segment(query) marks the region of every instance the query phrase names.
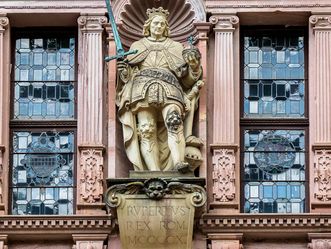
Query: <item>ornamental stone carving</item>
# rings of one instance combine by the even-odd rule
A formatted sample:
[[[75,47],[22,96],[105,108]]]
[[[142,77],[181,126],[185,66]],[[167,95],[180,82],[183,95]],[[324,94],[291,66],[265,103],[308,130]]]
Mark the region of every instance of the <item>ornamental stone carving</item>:
[[[213,198],[215,202],[229,202],[235,200],[235,151],[227,149],[215,149],[214,151],[212,160],[213,164],[213,172],[212,176],[213,180],[213,194],[214,198]]]
[[[210,22],[215,25],[215,28],[228,29],[234,29],[239,23],[239,18],[236,16],[231,15],[225,16],[227,15],[221,16],[213,15],[215,16],[211,16],[209,19]]]
[[[90,16],[86,15],[88,16],[80,16],[77,20],[77,21],[80,26],[82,31],[89,31],[87,30],[95,31],[99,31],[97,30],[103,31],[103,27],[106,23],[107,25],[107,18],[104,16]]]
[[[311,242],[313,243],[309,243],[307,248],[310,249],[331,249],[331,240],[327,239],[315,239]]]
[[[1,31],[3,32],[8,25],[9,23],[9,19],[6,17],[1,17],[0,15],[0,33]]]
[[[312,15],[309,19],[310,23],[314,26],[314,29],[331,29],[331,16],[329,15]]]
[[[99,203],[102,201],[103,189],[103,149],[88,148],[90,149],[81,149],[80,168],[80,175],[79,179],[80,183],[80,197],[83,203]]]
[[[315,151],[314,160],[314,197],[323,202],[331,200],[331,150],[317,150]]]

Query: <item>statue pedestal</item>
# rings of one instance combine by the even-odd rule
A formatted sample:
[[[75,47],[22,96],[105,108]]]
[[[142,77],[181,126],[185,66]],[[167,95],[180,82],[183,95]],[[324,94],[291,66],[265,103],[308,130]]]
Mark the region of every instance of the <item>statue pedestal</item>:
[[[125,179],[109,179],[108,183],[110,186],[107,191],[105,197],[107,203],[117,217],[119,226],[121,245],[123,249],[191,249],[193,232],[194,218],[197,209],[201,209],[204,205],[206,201],[206,194],[203,187],[204,179],[198,178],[185,178],[181,179],[186,183],[181,182],[179,178],[166,179],[166,178],[132,179],[126,179],[126,183],[123,183]],[[122,182],[122,184],[113,184],[116,182]],[[191,184],[194,182],[198,184]]]

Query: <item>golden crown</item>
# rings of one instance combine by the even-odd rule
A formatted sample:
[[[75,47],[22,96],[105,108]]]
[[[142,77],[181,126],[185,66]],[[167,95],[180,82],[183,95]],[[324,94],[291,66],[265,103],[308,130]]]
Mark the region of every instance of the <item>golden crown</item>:
[[[151,18],[157,15],[160,15],[163,16],[166,20],[169,14],[169,11],[162,8],[163,7],[155,8],[154,7],[151,9],[147,9],[146,13],[149,19],[150,18]]]

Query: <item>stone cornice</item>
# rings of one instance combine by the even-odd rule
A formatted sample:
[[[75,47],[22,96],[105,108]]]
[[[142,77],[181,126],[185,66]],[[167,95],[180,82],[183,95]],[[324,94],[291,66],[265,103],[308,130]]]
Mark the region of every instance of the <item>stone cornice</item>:
[[[78,24],[80,27],[82,31],[89,32],[99,32],[103,31],[103,27],[106,23],[107,25],[107,19],[105,16],[93,15],[81,15],[77,20]]]
[[[237,16],[233,15],[214,15],[209,18],[210,24],[211,22],[214,26],[215,25],[214,31],[232,31],[237,27],[239,23],[239,19]]]
[[[73,234],[80,233],[82,230],[84,233],[97,234],[103,233],[109,234],[112,229],[112,222],[109,216],[74,216],[76,215],[68,216],[44,216],[40,215],[36,216],[0,216],[0,234],[11,234],[15,235],[19,230],[19,233],[27,235],[31,234]]]
[[[331,14],[329,15],[313,15],[309,18],[309,22],[313,25],[315,31],[316,30],[323,30],[328,29],[326,30],[331,30]]]
[[[280,237],[285,239],[288,233],[289,238],[295,234],[305,236],[309,233],[318,231],[321,232],[330,232],[331,220],[331,214],[241,214],[225,215],[205,214],[200,220],[199,224],[201,229],[206,233],[239,233],[252,234],[252,235],[263,232],[265,234],[271,234],[276,237],[278,233]]]
[[[18,0],[9,0],[11,1],[2,0],[0,4],[0,9],[10,10],[21,9],[29,9],[34,10],[43,9],[47,10],[48,9],[75,9],[79,10],[84,9],[99,9],[104,12],[106,11],[106,6],[105,2],[101,0],[97,1],[90,1],[86,0],[74,1],[63,0],[51,1],[47,0],[29,1],[29,4],[26,4],[26,1]]]

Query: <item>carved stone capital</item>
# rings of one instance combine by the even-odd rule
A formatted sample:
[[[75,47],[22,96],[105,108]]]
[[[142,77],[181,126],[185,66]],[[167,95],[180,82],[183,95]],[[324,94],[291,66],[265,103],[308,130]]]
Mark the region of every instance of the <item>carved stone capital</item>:
[[[216,26],[215,27],[214,30],[215,32],[220,31],[218,32],[225,31],[234,31],[236,27],[237,27],[239,23],[239,19],[237,16],[233,15],[225,15],[221,16],[217,15],[214,15],[209,18],[210,23],[211,23]]]
[[[211,240],[211,249],[243,249],[243,245],[241,243],[241,239],[242,241],[243,234],[239,233],[237,234],[208,234],[208,239]]]
[[[198,35],[198,39],[201,40],[208,40],[208,34],[212,25],[212,23],[204,22],[195,22],[194,25],[196,27]]]
[[[309,18],[309,22],[313,25],[315,31],[316,30],[331,30],[331,15],[313,15]]]
[[[104,147],[100,146],[91,147],[85,146],[80,146],[80,158],[79,173],[80,171],[79,180],[79,194],[80,204],[97,204],[102,202],[103,190],[103,155]]]
[[[73,249],[102,249],[106,248],[103,244],[105,243],[104,242],[108,237],[108,235],[106,234],[73,234],[72,236],[75,243],[75,244],[73,247]]]
[[[106,23],[107,25],[107,18],[104,16],[100,16],[86,15],[84,16],[80,16],[77,20],[78,24],[83,32],[101,32],[103,31],[103,27]]]
[[[318,200],[324,202],[329,202],[331,199],[331,150],[329,149],[318,149],[320,150],[315,150],[314,155],[314,197]]]
[[[0,16],[0,32],[4,32],[4,31],[7,27],[9,23],[9,19],[6,17]]]
[[[212,159],[213,167],[212,177],[213,181],[213,203],[225,203],[234,201],[236,196],[235,179],[235,149],[231,147],[215,147],[213,150],[213,155]]]
[[[309,243],[307,248],[310,249],[327,249],[331,248],[331,234],[329,233],[309,233],[308,236],[311,241],[311,243]]]

